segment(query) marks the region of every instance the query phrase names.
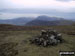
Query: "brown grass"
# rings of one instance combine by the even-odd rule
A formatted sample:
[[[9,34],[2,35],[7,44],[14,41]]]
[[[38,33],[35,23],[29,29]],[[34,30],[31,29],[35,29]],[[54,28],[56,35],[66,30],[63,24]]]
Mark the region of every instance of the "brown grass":
[[[66,33],[70,32],[68,33],[75,32],[75,26],[40,26],[36,27],[38,26],[31,27],[27,27],[21,26],[24,27],[25,30],[23,30],[19,25],[18,28],[19,26],[21,30],[16,30],[18,29],[13,30],[9,30],[9,27],[7,31],[6,31],[7,28],[5,28],[6,29],[4,30],[1,30],[0,33],[0,46],[3,44],[8,43],[17,43],[16,47],[14,44],[12,44],[9,45],[12,46],[13,45],[14,47],[14,51],[15,50],[18,50],[18,54],[15,56],[59,56],[59,52],[60,50],[63,51],[74,51],[75,49],[75,35],[69,35]],[[63,38],[65,41],[65,42],[56,46],[51,46],[47,47],[37,46],[33,44],[30,44],[29,39],[30,38],[40,34],[40,30],[43,29],[49,29],[50,28],[55,29],[60,32],[62,33]],[[13,25],[13,28],[18,27],[16,26],[14,27]],[[4,52],[8,52],[8,51],[2,51]],[[13,48],[11,48],[10,49],[8,48],[9,49],[9,50],[12,49],[13,49]],[[12,52],[13,54],[15,53],[13,52]],[[7,27],[8,27],[9,26],[5,26]],[[6,45],[9,46],[8,44]],[[4,49],[3,47],[2,50]],[[4,28],[1,28],[3,29],[4,29]],[[4,47],[6,48],[7,48],[7,47]],[[10,53],[11,51],[9,51]]]

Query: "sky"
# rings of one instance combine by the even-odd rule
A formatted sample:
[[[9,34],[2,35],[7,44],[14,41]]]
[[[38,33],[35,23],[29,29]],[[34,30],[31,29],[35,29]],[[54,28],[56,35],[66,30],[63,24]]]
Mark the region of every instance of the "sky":
[[[49,11],[53,10],[54,12],[54,10],[59,12],[63,13],[63,12],[68,14],[69,13],[73,14],[71,13],[75,14],[75,0],[0,0],[0,10],[7,9],[32,9],[45,10],[49,10],[47,11],[51,10]],[[59,14],[59,16],[60,16],[60,15]]]

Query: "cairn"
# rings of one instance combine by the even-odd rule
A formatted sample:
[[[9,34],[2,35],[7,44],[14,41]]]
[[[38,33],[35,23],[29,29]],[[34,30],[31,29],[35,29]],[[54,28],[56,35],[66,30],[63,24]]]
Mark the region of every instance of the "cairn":
[[[49,30],[42,30],[40,35],[31,39],[30,38],[30,43],[38,45],[41,45],[45,47],[46,46],[52,45],[56,45],[63,42],[62,35],[55,30],[51,30],[47,29]]]

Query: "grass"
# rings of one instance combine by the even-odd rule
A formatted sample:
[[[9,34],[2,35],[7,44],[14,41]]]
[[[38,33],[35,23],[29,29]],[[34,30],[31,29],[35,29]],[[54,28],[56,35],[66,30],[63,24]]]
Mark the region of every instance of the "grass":
[[[23,30],[25,31],[0,31],[0,46],[4,43],[9,43],[13,42],[14,43],[18,43],[17,47],[16,45],[15,48],[17,51],[18,49],[18,54],[15,56],[59,56],[59,51],[74,51],[75,49],[75,36],[73,35],[69,35],[62,33],[63,37],[63,40],[64,38],[65,42],[61,44],[59,44],[56,46],[51,46],[47,47],[37,46],[33,44],[29,44],[31,43],[27,40],[30,38],[39,34],[39,31],[37,30],[33,30],[29,31]],[[57,27],[56,26],[56,28],[57,28]],[[61,27],[60,26],[60,28],[61,28]],[[62,31],[63,31],[63,30],[62,29]]]

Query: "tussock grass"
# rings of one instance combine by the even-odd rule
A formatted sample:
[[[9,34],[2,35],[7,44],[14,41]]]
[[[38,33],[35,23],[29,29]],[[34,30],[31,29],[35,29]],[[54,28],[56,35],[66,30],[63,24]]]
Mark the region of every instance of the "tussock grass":
[[[4,44],[5,43],[12,43],[10,42],[15,43],[19,44],[15,46],[14,49],[17,50],[18,50],[18,54],[15,56],[59,56],[59,51],[74,51],[75,49],[75,35],[70,35],[67,33],[74,33],[75,31],[75,26],[41,26],[37,27],[38,26],[34,27],[30,27],[29,26],[29,31],[27,26],[26,28],[28,29],[26,30],[27,29],[23,30],[25,29],[18,30],[14,31],[16,30],[11,30],[5,31],[7,30],[2,31],[1,29],[0,34],[0,45]],[[39,46],[32,44],[30,44],[29,39],[30,38],[34,37],[35,36],[40,34],[40,30],[43,29],[56,29],[57,31],[62,33],[62,36],[65,41],[64,43],[60,44],[56,45],[58,46],[53,46],[45,47]]]
[[[59,44],[56,46],[51,46],[47,47],[37,46],[33,44],[30,44],[29,40],[28,39],[32,37],[37,35],[38,33],[39,35],[39,31],[33,31],[35,30],[31,31],[6,31],[0,32],[0,38],[2,38],[4,39],[0,42],[3,43],[1,42],[5,43],[8,42],[8,43],[12,42],[17,43],[19,44],[14,48],[18,50],[18,52],[17,56],[58,56],[59,54],[60,49],[62,51],[71,51],[75,50],[75,36],[67,35],[63,33],[62,36],[63,34],[63,40],[64,38],[65,42],[61,44]],[[6,36],[1,36],[1,34],[5,35]],[[6,38],[3,38],[4,37]]]

